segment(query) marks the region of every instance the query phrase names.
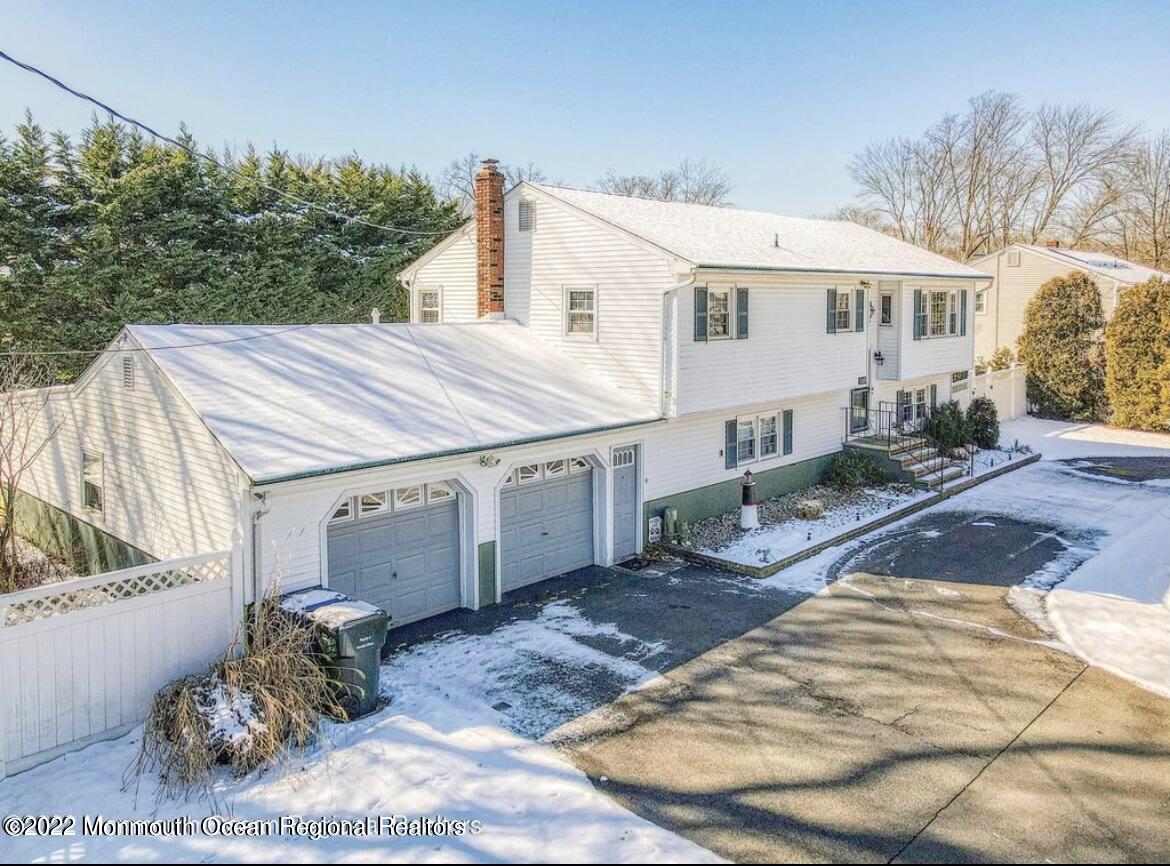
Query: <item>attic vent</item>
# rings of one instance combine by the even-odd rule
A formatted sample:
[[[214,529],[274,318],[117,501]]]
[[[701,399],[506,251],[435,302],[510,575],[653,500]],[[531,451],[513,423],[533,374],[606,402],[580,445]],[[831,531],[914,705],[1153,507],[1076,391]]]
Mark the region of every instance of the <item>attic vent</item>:
[[[1008,251],[1007,258],[1007,266],[1012,267],[1020,267],[1020,252],[1017,250]]]
[[[519,231],[528,232],[534,230],[535,218],[535,206],[533,202],[522,198],[519,203],[518,216],[518,223]]]
[[[122,360],[122,365],[123,385],[125,389],[134,389],[135,385],[135,373],[134,360],[132,354],[124,354]]]

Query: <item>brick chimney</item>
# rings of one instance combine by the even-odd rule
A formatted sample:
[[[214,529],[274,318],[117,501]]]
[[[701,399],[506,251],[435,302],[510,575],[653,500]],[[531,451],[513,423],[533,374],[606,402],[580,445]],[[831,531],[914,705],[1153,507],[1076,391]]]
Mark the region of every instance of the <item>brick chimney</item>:
[[[1056,249],[1060,248],[1060,241],[1056,239],[1051,239],[1046,242],[1046,247],[1050,249]]]
[[[497,167],[498,159],[483,159],[481,168],[475,176],[475,202],[477,278],[477,311],[479,317],[502,317],[504,312],[504,227],[503,198],[504,176]]]

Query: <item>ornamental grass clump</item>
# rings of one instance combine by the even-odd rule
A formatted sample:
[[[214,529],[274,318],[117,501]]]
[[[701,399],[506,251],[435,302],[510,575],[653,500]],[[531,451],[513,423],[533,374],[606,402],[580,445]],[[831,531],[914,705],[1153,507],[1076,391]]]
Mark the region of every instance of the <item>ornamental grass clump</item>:
[[[254,609],[242,638],[238,638],[205,674],[185,677],[165,686],[155,696],[144,725],[140,752],[130,771],[136,778],[149,771],[157,772],[159,793],[165,797],[189,799],[192,795],[211,796],[217,766],[227,765],[236,777],[281,760],[293,750],[316,742],[325,716],[344,719],[345,713],[335,700],[335,683],[328,677],[316,651],[316,637],[311,626],[280,608],[280,597],[270,592]]]

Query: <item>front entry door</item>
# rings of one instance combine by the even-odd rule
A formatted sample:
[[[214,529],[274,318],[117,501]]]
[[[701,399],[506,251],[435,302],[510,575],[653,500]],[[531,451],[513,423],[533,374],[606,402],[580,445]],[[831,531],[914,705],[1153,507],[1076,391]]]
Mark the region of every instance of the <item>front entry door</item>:
[[[855,433],[863,432],[869,428],[869,388],[858,388],[851,391],[850,420],[850,432]]]

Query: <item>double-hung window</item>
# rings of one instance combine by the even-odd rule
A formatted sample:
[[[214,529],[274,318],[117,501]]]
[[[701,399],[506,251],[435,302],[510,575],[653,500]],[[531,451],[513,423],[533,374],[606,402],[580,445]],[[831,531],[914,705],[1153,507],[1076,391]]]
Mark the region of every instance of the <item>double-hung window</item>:
[[[851,310],[852,292],[848,290],[843,290],[839,289],[836,294],[836,309],[835,322],[837,331],[848,331],[852,330],[851,324],[852,320],[851,315]]]
[[[104,506],[104,484],[103,459],[101,455],[82,452],[82,498],[83,506],[86,510],[102,513]]]
[[[943,336],[947,335],[948,313],[948,293],[943,291],[930,292],[928,313],[929,315],[928,332],[930,336]]]
[[[736,449],[737,465],[753,462],[757,455],[756,430],[756,418],[738,418]]]
[[[437,287],[424,287],[419,290],[419,322],[425,324],[441,322],[441,289]]]
[[[708,291],[708,339],[728,339],[731,335],[730,300],[731,293],[729,288],[721,289],[711,287]]]
[[[925,388],[919,388],[914,393],[914,417],[917,419],[925,418],[927,414],[927,392]]]
[[[981,290],[976,293],[975,298],[975,313],[981,315],[987,313],[987,290]]]
[[[592,287],[570,287],[565,289],[565,308],[566,312],[565,327],[566,336],[580,338],[591,339],[596,336],[596,289]]]
[[[759,455],[761,459],[775,456],[778,452],[778,428],[776,415],[760,416],[758,423],[759,435]]]

